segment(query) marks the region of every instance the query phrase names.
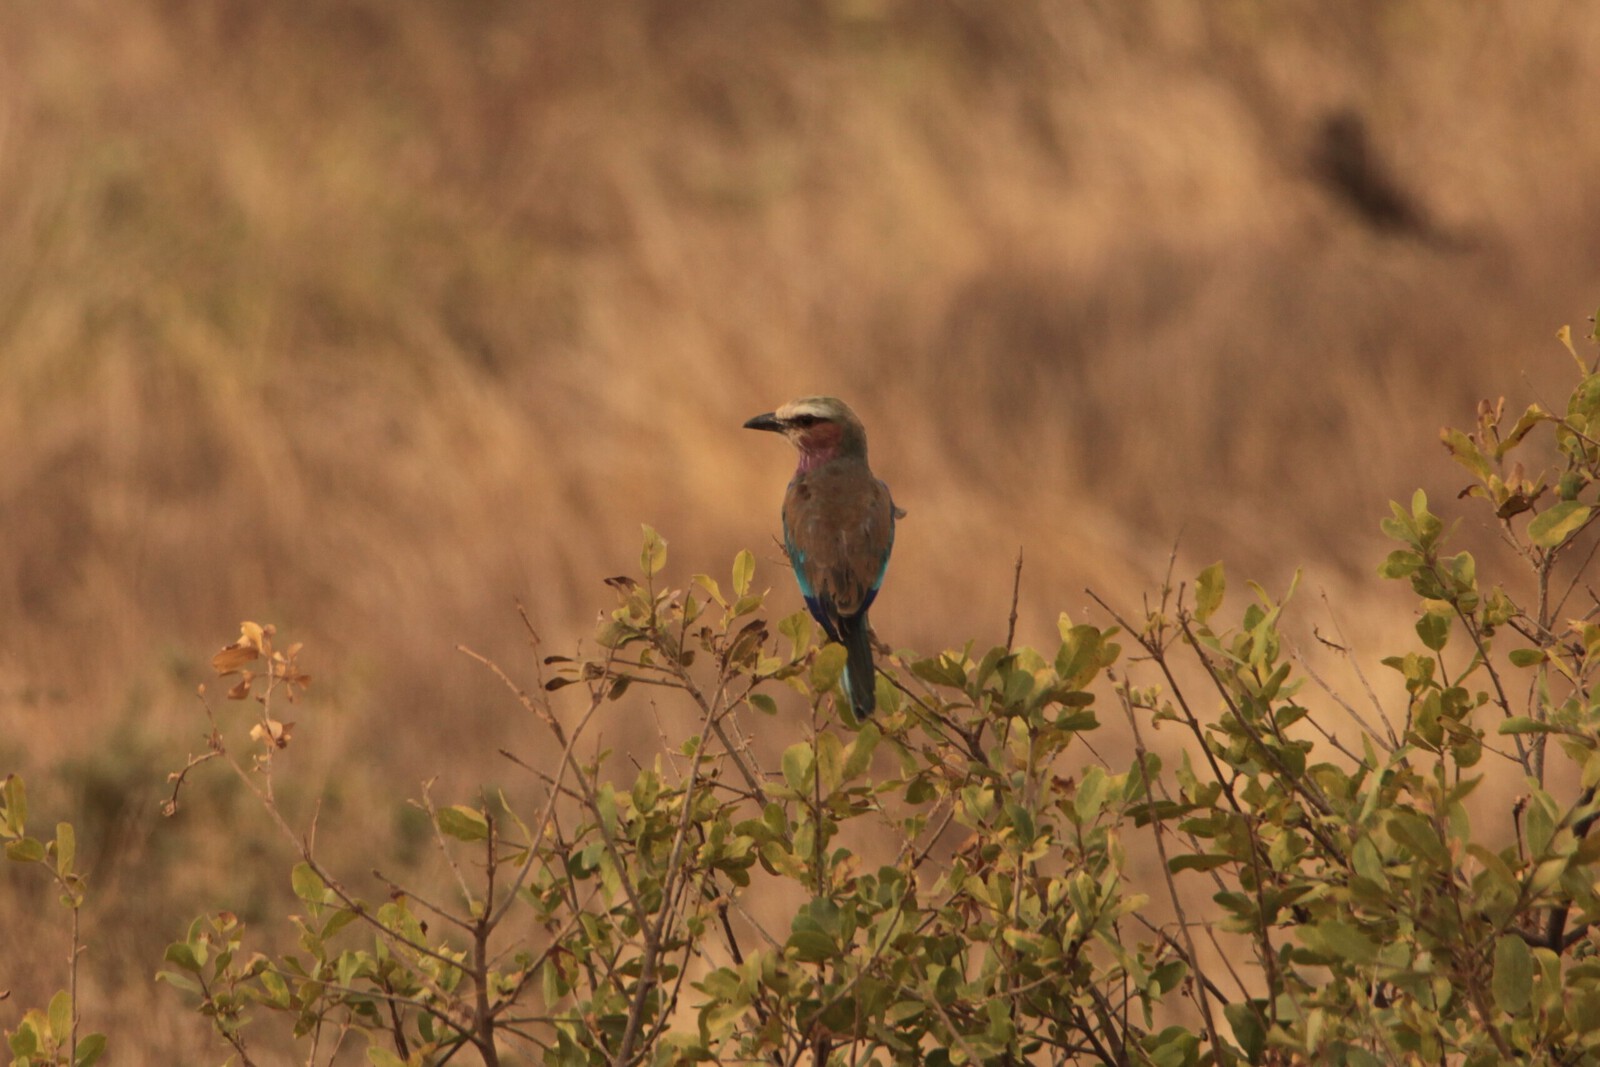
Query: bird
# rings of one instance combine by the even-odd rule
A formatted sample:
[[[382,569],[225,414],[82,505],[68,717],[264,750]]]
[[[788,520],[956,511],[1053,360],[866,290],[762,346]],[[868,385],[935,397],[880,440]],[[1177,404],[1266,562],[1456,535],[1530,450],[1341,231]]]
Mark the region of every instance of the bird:
[[[1365,118],[1354,108],[1343,108],[1323,115],[1310,156],[1311,171],[1330,193],[1375,231],[1398,237],[1408,237],[1442,249],[1466,248],[1470,241],[1436,224],[1425,203],[1412,191],[1405,188],[1374,144]]]
[[[845,686],[856,718],[863,720],[875,710],[875,669],[867,613],[882,585],[893,546],[896,520],[906,514],[893,503],[889,488],[873,474],[868,463],[866,432],[859,418],[842,400],[824,395],[798,399],[744,422],[744,428],[782,433],[798,451],[798,464],[786,492],[782,513],[785,549],[807,607],[830,639],[846,648]]]

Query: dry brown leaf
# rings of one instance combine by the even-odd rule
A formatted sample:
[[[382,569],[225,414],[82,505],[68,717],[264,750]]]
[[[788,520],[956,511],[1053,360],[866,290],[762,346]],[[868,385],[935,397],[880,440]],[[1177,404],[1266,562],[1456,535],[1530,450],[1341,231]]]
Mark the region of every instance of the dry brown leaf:
[[[259,654],[256,648],[241,642],[237,642],[224,648],[213,657],[212,664],[219,676],[225,676],[238,672],[242,667],[258,658]]]

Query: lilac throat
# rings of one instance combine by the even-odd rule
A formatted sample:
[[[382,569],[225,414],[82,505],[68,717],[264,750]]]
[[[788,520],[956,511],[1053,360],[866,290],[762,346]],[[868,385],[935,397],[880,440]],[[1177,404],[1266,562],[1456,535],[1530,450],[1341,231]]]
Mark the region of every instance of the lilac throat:
[[[804,474],[834,459],[838,454],[837,446],[823,449],[816,450],[800,449],[796,474]]]

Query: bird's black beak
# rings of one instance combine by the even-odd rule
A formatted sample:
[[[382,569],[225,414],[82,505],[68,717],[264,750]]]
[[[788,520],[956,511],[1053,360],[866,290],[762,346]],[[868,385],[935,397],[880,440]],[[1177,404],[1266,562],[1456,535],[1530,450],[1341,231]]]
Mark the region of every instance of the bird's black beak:
[[[750,429],[780,432],[784,429],[783,423],[777,418],[776,413],[766,413],[749,419],[743,424],[744,428]]]

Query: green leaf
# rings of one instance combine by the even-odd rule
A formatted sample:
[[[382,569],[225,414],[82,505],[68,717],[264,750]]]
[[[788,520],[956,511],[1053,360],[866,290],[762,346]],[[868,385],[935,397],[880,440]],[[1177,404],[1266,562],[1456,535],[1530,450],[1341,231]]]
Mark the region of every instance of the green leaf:
[[[65,875],[71,872],[75,856],[75,833],[72,824],[60,821],[57,825],[56,844],[56,868],[59,874]]]
[[[165,982],[185,992],[199,996],[204,995],[204,990],[199,981],[185,974],[170,970],[163,970],[156,973],[155,980],[159,982]]]
[[[107,1046],[107,1040],[104,1034],[94,1033],[86,1036],[78,1042],[73,1059],[74,1067],[90,1067],[98,1061]]]
[[[1094,625],[1080,624],[1071,627],[1064,635],[1054,663],[1055,671],[1065,683],[1075,689],[1080,689],[1087,685],[1101,669],[1115,661],[1117,645],[1105,643],[1105,637]]]
[[[787,941],[786,947],[794,952],[797,959],[803,962],[823,962],[833,958],[838,950],[832,937],[820,931],[813,930],[796,930],[792,932]]]
[[[1090,765],[1084,772],[1072,801],[1073,811],[1080,823],[1086,825],[1094,822],[1102,809],[1108,793],[1108,779],[1103,769],[1097,765]]]
[[[643,538],[643,545],[641,553],[641,569],[647,578],[652,577],[661,571],[665,566],[667,557],[667,545],[654,528],[647,524],[642,524]]]
[[[1450,866],[1449,856],[1433,824],[1420,816],[1410,812],[1400,812],[1391,816],[1387,823],[1386,828],[1391,838],[1414,854],[1440,867]]]
[[[1249,1062],[1256,1063],[1263,1061],[1267,1036],[1259,1000],[1239,1003],[1231,1003],[1224,1006],[1224,1014]]]
[[[1495,459],[1501,459],[1509,450],[1517,445],[1537,423],[1553,418],[1539,403],[1533,403],[1520,417],[1510,432],[1505,435],[1495,447]]]
[[[1580,528],[1588,519],[1592,508],[1573,500],[1566,500],[1555,504],[1541,513],[1528,524],[1527,535],[1537,547],[1552,548],[1560,544]]]
[[[1202,570],[1196,580],[1196,604],[1194,614],[1198,621],[1205,622],[1222,604],[1226,588],[1226,581],[1222,562],[1218,561]]]
[[[733,586],[736,596],[743,597],[748,593],[751,581],[754,573],[755,561],[753,555],[747,550],[741,550],[737,555],[733,564],[732,575]]]
[[[701,587],[708,596],[720,606],[726,607],[727,603],[717,582],[706,574],[696,574],[693,579],[693,583]]]
[[[168,945],[164,954],[164,960],[184,970],[194,973],[200,973],[201,966],[191,945],[186,942],[175,942]]]
[[[69,1039],[72,1027],[73,1007],[70,994],[63,990],[54,994],[50,1001],[48,1011],[49,1023],[52,1035],[58,1043]]]
[[[461,805],[453,805],[439,810],[437,814],[437,824],[440,831],[449,836],[465,842],[481,841],[487,839],[489,832],[487,820],[483,812]]]
[[[802,742],[787,747],[782,756],[781,763],[785,781],[794,792],[801,794],[807,793],[810,783],[810,775],[814,768],[814,754],[810,745]]]
[[[818,770],[820,790],[823,796],[831,796],[842,784],[844,759],[843,746],[836,734],[831,731],[820,734],[816,739],[815,759]]]
[[[9,1035],[9,1044],[15,1058],[13,1066],[22,1065],[26,1067],[30,1062],[27,1058],[39,1050],[39,1037],[34,1025],[36,1013],[30,1012],[23,1020],[17,1031]]]
[[[828,643],[817,652],[811,671],[811,682],[813,691],[819,694],[832,691],[837,685],[844,669],[847,657],[847,651],[842,645],[835,643]]]
[[[615,787],[608,782],[601,785],[595,796],[595,812],[603,829],[609,834],[614,834],[618,826],[619,816]]]
[[[1452,618],[1444,614],[1430,611],[1422,615],[1414,626],[1425,647],[1436,652],[1442,650],[1448,641],[1452,624]]]
[[[1495,945],[1492,993],[1495,1003],[1502,1010],[1514,1015],[1526,1009],[1530,1002],[1532,982],[1534,974],[1534,961],[1531,951],[1521,937],[1508,934],[1500,937]]]
[[[863,726],[848,749],[843,773],[844,781],[850,781],[862,774],[870,764],[873,753],[881,737],[881,732],[875,723],[868,721]]]
[[[1396,579],[1408,577],[1420,569],[1424,564],[1423,556],[1411,549],[1397,549],[1392,551],[1378,569],[1379,576],[1388,579]]]
[[[1549,733],[1559,732],[1557,728],[1548,723],[1525,716],[1516,716],[1503,720],[1498,728],[1498,733],[1502,735],[1518,734]]]
[[[1021,842],[1024,846],[1031,845],[1036,835],[1035,823],[1030,812],[1021,805],[1012,802],[1008,802],[1004,805],[1007,818]]]
[[[302,900],[313,903],[320,903],[326,899],[327,887],[323,880],[308,863],[302,862],[294,867],[291,873],[291,884],[296,896]]]
[[[785,617],[778,623],[778,632],[787,638],[792,644],[791,660],[798,659],[810,647],[813,635],[813,622],[808,612],[803,610]]]
[[[1577,1031],[1582,1034],[1591,1034],[1600,1029],[1600,989],[1589,988],[1579,991],[1574,994],[1567,1014]]]
[[[5,809],[6,826],[12,833],[21,835],[25,827],[28,811],[24,780],[19,776],[13,774],[7,776],[4,781],[3,794]]]
[[[777,702],[770,695],[757,693],[748,696],[747,701],[752,707],[766,715],[776,715],[778,710]]]
[[[1483,481],[1487,481],[1492,477],[1493,472],[1486,458],[1476,443],[1466,434],[1458,429],[1446,429],[1440,433],[1443,442],[1456,460]]]
[[[1509,654],[1509,660],[1515,666],[1521,668],[1531,667],[1543,662],[1548,658],[1548,654],[1542,649],[1536,648],[1519,648],[1512,650]]]
[[[1348,1067],[1385,1067],[1383,1062],[1366,1050],[1358,1046],[1344,1045],[1338,1049],[1338,1057],[1330,1061],[1341,1063]]]
[[[911,668],[914,675],[934,685],[950,688],[965,688],[967,681],[967,674],[964,664],[957,654],[945,653],[938,657],[913,662]]]
[[[1556,831],[1556,821],[1550,810],[1542,800],[1548,800],[1548,795],[1535,791],[1525,809],[1525,833],[1530,856],[1537,859],[1545,856]]]
[[[367,1047],[367,1056],[369,1063],[376,1067],[407,1067],[406,1061],[402,1059],[392,1052],[378,1045],[374,1044]]]
[[[5,852],[8,858],[18,862],[39,862],[44,860],[46,855],[46,847],[36,839],[27,837],[7,843]]]
[[[1411,518],[1421,527],[1425,521],[1430,516],[1426,492],[1420,487],[1414,491],[1411,503]]]
[[[1337,957],[1359,964],[1374,962],[1377,958],[1378,946],[1366,933],[1356,926],[1342,920],[1330,919],[1304,931],[1307,942]]]

